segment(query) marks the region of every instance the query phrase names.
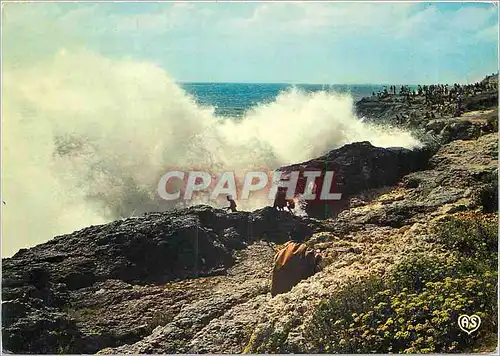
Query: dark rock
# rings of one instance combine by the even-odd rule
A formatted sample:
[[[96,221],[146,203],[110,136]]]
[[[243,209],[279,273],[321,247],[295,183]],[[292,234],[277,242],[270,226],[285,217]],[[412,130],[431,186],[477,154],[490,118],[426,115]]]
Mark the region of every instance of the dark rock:
[[[331,151],[326,155],[310,161],[279,168],[283,172],[298,171],[300,166],[306,170],[335,171],[335,187],[331,191],[342,194],[342,201],[307,201],[306,210],[310,216],[314,216],[318,218],[327,218],[331,216],[335,216],[341,211],[349,207],[349,200],[351,196],[366,190],[394,185],[405,175],[411,172],[424,169],[433,153],[431,148],[419,148],[412,150],[397,147],[391,148],[384,148],[376,147],[367,142],[361,142],[346,145]]]
[[[294,241],[303,241],[312,235],[314,230],[314,225],[318,226],[320,223],[316,223],[312,220],[299,218],[288,213],[278,211],[270,206],[250,213],[249,220],[250,221],[248,234],[253,238],[257,237],[271,241],[282,243],[289,240],[291,236]]]
[[[256,241],[262,240],[284,242],[291,238],[301,242],[320,228],[320,223],[312,219],[302,218],[283,212],[278,212],[270,207],[250,212],[229,213],[207,206],[196,206],[163,213],[151,213],[141,217],[122,220],[103,225],[89,227],[64,236],[59,236],[48,242],[18,253],[14,257],[2,259],[4,318],[8,325],[4,330],[4,346],[15,352],[58,353],[63,346],[91,354],[105,347],[114,347],[127,342],[133,343],[151,331],[148,327],[134,326],[138,317],[110,333],[109,326],[92,325],[96,318],[95,307],[91,302],[96,295],[86,294],[90,287],[95,294],[99,289],[92,287],[105,281],[118,280],[136,285],[161,284],[188,278],[225,275],[235,263],[235,252]],[[119,295],[114,291],[107,307],[117,302]],[[55,336],[59,331],[68,329],[67,333],[60,337]],[[83,327],[81,323],[88,318],[88,326]],[[81,306],[78,300],[89,301]],[[69,314],[76,315],[76,319],[70,319]],[[37,341],[27,342],[30,337]],[[101,308],[99,313],[107,315]]]
[[[484,177],[483,181],[487,184],[479,189],[477,193],[477,204],[482,207],[483,211],[489,213],[498,212],[498,171],[492,172]]]
[[[494,107],[498,105],[498,92],[497,91],[493,92],[489,92],[483,93],[468,97],[464,99],[462,104],[465,111],[482,110],[488,109]]]
[[[25,317],[19,318],[13,323],[3,328],[2,333],[3,345],[9,349],[16,353],[39,353],[43,354],[72,353],[76,353],[83,346],[78,344],[79,332],[73,322],[67,319],[65,315],[48,309],[38,309],[31,312]]]
[[[3,327],[11,325],[17,318],[24,317],[27,313],[30,307],[25,303],[19,300],[15,299],[16,300],[11,300],[2,302],[2,325]]]

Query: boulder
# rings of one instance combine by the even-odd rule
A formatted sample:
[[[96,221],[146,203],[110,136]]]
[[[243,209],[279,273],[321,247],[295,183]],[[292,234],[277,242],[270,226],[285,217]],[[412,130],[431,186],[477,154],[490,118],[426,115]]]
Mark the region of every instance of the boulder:
[[[309,249],[306,245],[293,242],[289,242],[283,246],[283,248],[276,253],[274,261],[273,271],[271,285],[271,295],[273,296],[290,291],[292,288],[302,280],[312,276],[317,270],[320,256],[315,254],[315,252]]]

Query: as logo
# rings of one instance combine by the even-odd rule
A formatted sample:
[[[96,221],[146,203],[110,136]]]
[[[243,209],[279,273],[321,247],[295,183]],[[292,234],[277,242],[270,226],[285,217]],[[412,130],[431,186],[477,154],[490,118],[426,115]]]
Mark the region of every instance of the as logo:
[[[468,334],[470,335],[470,334],[478,329],[481,323],[481,320],[479,316],[475,315],[470,316],[463,314],[465,315],[460,315],[458,319],[458,324],[460,328]]]

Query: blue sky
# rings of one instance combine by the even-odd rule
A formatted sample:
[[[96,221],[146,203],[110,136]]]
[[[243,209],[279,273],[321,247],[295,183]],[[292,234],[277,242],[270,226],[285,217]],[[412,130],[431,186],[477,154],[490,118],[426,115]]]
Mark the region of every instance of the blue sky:
[[[113,59],[128,59],[152,62],[163,68],[177,81],[222,82],[268,82],[341,84],[382,83],[446,83],[475,81],[498,70],[498,7],[491,3],[306,3],[218,3],[4,3],[3,20],[3,60],[7,66],[35,65],[61,51],[92,51]]]

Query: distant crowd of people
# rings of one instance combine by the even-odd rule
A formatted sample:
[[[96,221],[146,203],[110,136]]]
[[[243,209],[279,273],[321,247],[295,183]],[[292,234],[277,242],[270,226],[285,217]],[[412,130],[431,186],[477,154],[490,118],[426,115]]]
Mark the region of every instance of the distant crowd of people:
[[[473,84],[461,85],[456,83],[451,86],[447,84],[427,85],[419,85],[412,89],[406,85],[400,86],[398,95],[396,86],[392,85],[389,88],[385,87],[377,93],[373,92],[372,96],[381,99],[389,98],[394,96],[409,105],[413,103],[423,103],[427,109],[425,118],[433,118],[437,115],[442,116],[446,116],[451,115],[460,116],[462,112],[462,99],[486,92],[498,91],[498,81],[486,80],[492,77],[487,77],[487,79]],[[397,118],[398,121],[402,118]]]

